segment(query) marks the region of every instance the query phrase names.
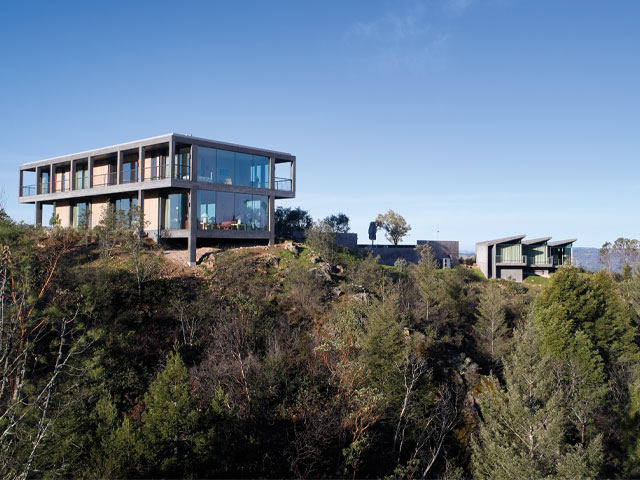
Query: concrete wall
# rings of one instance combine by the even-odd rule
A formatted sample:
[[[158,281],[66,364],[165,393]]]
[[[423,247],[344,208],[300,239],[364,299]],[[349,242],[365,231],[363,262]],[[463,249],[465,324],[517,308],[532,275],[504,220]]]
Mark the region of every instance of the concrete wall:
[[[432,251],[436,258],[440,259],[447,258],[451,258],[451,262],[452,266],[457,265],[459,260],[459,241],[418,240],[416,245],[422,245],[426,244],[430,245]]]
[[[357,241],[359,236],[355,233],[336,233],[335,236],[336,236],[335,241],[337,245],[346,247],[350,250],[355,251],[358,246]],[[292,234],[294,240],[302,242],[306,239],[303,231],[297,231]]]
[[[509,268],[497,267],[497,274],[498,272],[497,278],[508,280],[512,280],[517,282],[522,283],[523,279],[523,269],[519,268]]]
[[[359,250],[364,253],[368,250],[372,252],[375,256],[380,256],[379,264],[392,265],[400,258],[404,259],[408,263],[417,263],[419,259],[416,249],[416,245],[386,246],[387,245],[373,247],[365,245],[359,245]],[[441,262],[443,258],[451,258],[451,265],[454,266],[458,264],[459,241],[444,241],[424,240],[417,243],[420,245],[429,244],[437,260]]]
[[[53,213],[55,217],[56,213],[59,217],[61,222],[61,227],[70,227],[70,211],[71,213],[69,202],[57,202],[54,207],[54,211]]]
[[[476,245],[476,263],[486,278],[490,278],[489,275],[489,249],[488,245],[479,244],[481,245]]]

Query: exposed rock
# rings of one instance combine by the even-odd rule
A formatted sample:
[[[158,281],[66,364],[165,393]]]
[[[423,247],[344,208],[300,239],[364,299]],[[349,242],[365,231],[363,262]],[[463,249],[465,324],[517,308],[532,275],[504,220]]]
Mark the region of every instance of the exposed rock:
[[[350,299],[359,303],[367,303],[369,299],[369,294],[365,292],[361,292],[363,293],[358,293],[349,295],[349,299]]]
[[[332,267],[332,273],[340,275],[343,275],[344,273],[344,267],[340,265],[335,265],[337,266]]]
[[[337,287],[332,287],[330,290],[331,295],[335,297],[339,297],[343,292]]]
[[[322,260],[319,256],[315,255],[312,255],[307,258],[312,262],[310,263],[316,264],[321,262]]]
[[[327,263],[321,263],[317,267],[310,269],[310,273],[311,273],[319,279],[326,282],[330,282],[332,280],[330,272],[332,267]]]
[[[286,250],[294,254],[294,255],[298,255],[301,250],[300,247],[299,247],[291,242],[289,242],[284,245],[285,250]]]
[[[267,255],[264,257],[264,262],[267,267],[277,267],[279,266],[280,258],[274,255]]]

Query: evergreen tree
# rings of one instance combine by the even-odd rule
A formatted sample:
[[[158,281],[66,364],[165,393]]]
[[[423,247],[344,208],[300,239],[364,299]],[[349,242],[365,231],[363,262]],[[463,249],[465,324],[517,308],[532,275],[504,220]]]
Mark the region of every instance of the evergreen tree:
[[[476,334],[483,340],[490,355],[495,358],[500,351],[502,346],[502,341],[508,330],[506,322],[506,300],[503,293],[497,283],[491,282],[480,298],[478,308],[477,321],[474,327]]]
[[[191,395],[187,370],[178,352],[174,350],[168,355],[165,368],[151,385],[144,398],[145,410],[142,415],[141,433],[143,445],[143,455],[149,475],[176,476],[183,476],[189,473],[191,465],[197,464],[196,446],[204,434],[201,428],[201,414],[198,410],[195,399]]]
[[[492,378],[484,383],[480,406],[483,420],[473,443],[473,473],[476,478],[534,478],[562,476],[596,476],[600,466],[598,451],[600,436],[585,446],[567,443],[565,424],[567,411],[563,401],[563,392],[557,389],[554,377],[548,373],[552,370],[551,358],[545,353],[533,323],[529,321],[517,335],[515,350],[505,363],[505,389],[500,386],[497,379]]]

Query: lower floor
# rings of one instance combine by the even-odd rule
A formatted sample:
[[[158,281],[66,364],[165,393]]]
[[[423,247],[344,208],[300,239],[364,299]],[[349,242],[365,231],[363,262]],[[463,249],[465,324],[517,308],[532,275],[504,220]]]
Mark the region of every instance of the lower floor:
[[[190,264],[195,263],[195,248],[198,239],[242,240],[273,243],[275,230],[274,197],[261,194],[212,191],[194,189],[173,189],[165,191],[146,191],[142,190],[114,196],[99,196],[75,198],[52,202],[53,207],[52,220],[46,219],[46,223],[56,223],[63,227],[74,227],[92,229],[98,227],[105,217],[105,212],[110,208],[126,216],[142,214],[145,232],[157,241],[166,238],[185,238],[189,240]],[[36,223],[42,225],[42,202],[36,202]]]

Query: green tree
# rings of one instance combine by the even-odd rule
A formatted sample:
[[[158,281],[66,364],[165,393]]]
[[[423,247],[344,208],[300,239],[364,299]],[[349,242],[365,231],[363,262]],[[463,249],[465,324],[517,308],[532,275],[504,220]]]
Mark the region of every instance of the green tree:
[[[552,370],[551,357],[545,354],[539,335],[532,322],[528,322],[517,334],[514,352],[504,363],[505,389],[492,377],[484,382],[480,403],[482,421],[472,444],[472,470],[475,478],[511,478],[594,477],[598,474],[602,458],[601,449],[601,436],[596,436],[586,445],[570,443],[567,439],[565,416],[567,412],[563,399],[564,392],[556,388],[555,378],[548,372]]]
[[[336,263],[338,248],[335,241],[335,232],[326,221],[317,221],[305,230],[305,243],[326,261],[330,263]]]
[[[379,214],[376,218],[375,222],[377,227],[384,230],[386,239],[394,244],[392,245],[397,245],[401,240],[412,228],[401,215],[396,214],[392,209],[383,214]]]
[[[474,327],[475,332],[485,344],[488,352],[494,358],[500,352],[503,340],[508,330],[506,322],[506,312],[507,302],[503,293],[499,285],[494,282],[490,282],[480,298],[478,306],[477,321]]]
[[[350,219],[346,214],[342,213],[329,215],[323,220],[329,227],[334,233],[348,233],[350,230],[350,225],[349,227]]]
[[[279,238],[291,239],[294,232],[301,232],[310,227],[312,223],[312,219],[308,211],[304,210],[299,207],[293,208],[277,207],[275,213],[275,235]]]
[[[198,410],[196,401],[191,394],[188,374],[185,366],[178,352],[174,350],[168,355],[165,368],[150,386],[144,398],[145,409],[141,417],[141,434],[143,445],[143,455],[149,475],[174,476],[186,476],[191,470],[193,465],[200,460],[197,449],[201,444],[204,433],[201,427],[202,416]]]

